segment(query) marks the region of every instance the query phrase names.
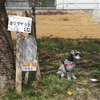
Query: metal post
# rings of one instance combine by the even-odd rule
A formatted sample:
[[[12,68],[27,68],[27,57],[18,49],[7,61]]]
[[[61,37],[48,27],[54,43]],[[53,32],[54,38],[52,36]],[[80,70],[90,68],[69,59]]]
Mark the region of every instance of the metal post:
[[[94,0],[94,10],[95,8],[96,3],[95,5],[96,1],[97,0]]]
[[[62,2],[62,7],[64,11],[64,0]]]

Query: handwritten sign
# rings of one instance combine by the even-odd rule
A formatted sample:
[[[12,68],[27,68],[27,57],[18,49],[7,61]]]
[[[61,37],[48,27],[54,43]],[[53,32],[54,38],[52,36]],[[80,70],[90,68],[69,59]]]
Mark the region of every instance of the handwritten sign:
[[[23,32],[27,33],[31,33],[31,32],[32,18],[26,17],[14,16],[10,15],[9,17],[8,26],[8,30],[11,31]]]
[[[21,65],[22,71],[36,71],[37,67],[37,60],[32,61],[34,62],[23,62],[22,67]]]

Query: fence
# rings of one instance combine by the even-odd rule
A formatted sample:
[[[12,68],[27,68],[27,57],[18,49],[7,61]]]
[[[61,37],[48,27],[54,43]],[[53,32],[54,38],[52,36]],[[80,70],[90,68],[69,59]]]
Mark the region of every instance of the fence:
[[[56,9],[100,9],[100,3],[94,3],[96,4],[92,3],[60,3],[56,5]]]
[[[33,0],[15,0],[11,1],[7,0],[5,6],[7,7],[5,8],[12,9],[31,9],[32,6],[31,3]],[[42,0],[40,3],[38,0],[34,0],[35,4],[34,2],[36,9],[56,9],[55,4],[55,0],[50,0],[44,1]],[[30,3],[30,1],[31,1],[31,2]]]
[[[94,3],[96,4],[92,3],[59,3],[55,5],[55,2],[51,2],[50,1],[45,5],[43,6],[42,4],[39,8],[38,6],[38,2],[36,1],[35,5],[36,9],[40,10],[44,9],[46,9],[44,10],[49,9],[47,10],[52,9],[50,10],[55,9],[100,9],[100,3]],[[15,1],[7,1],[5,5],[7,9],[31,9],[31,3],[26,0],[27,1],[17,1],[19,2]],[[50,6],[49,4],[50,3]]]

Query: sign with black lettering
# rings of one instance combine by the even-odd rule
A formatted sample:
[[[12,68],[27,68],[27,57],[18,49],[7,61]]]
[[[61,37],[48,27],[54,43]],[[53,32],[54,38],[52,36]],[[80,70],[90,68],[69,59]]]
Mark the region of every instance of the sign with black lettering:
[[[32,61],[34,62],[23,62],[21,67],[22,69],[22,71],[36,71],[37,67],[37,60]]]
[[[8,26],[8,30],[11,31],[23,32],[27,33],[31,33],[31,32],[32,18],[28,17],[26,17],[14,16],[10,15],[9,17]]]

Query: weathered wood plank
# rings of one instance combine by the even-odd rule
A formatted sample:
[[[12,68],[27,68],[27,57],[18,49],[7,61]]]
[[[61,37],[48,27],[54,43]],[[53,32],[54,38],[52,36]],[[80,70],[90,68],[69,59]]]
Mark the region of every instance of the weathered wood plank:
[[[22,34],[21,32],[16,32],[17,36],[16,43],[16,91],[19,93],[23,92],[22,91],[22,72],[21,68],[22,64],[22,45],[23,41]],[[24,14],[24,12],[21,12],[16,14],[19,16],[23,16]]]
[[[17,36],[16,49],[16,91],[19,93],[21,93],[22,89],[22,73],[21,69],[22,57],[22,33],[18,32],[17,31]]]

